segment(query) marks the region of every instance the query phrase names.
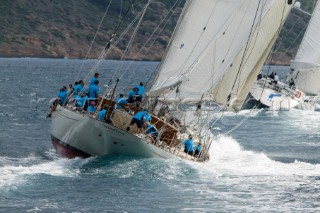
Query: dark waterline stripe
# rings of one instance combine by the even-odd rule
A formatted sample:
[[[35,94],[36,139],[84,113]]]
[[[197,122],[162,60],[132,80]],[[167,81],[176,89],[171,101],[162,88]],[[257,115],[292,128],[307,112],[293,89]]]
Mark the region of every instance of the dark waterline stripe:
[[[79,157],[82,158],[87,158],[91,156],[91,155],[80,150],[65,143],[66,142],[61,141],[52,135],[51,136],[52,143],[54,147],[58,154],[64,157],[72,159],[71,158]]]

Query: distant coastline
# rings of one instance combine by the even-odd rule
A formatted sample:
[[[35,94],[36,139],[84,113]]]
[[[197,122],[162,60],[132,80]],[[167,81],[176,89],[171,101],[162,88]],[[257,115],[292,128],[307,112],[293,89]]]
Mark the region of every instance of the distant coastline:
[[[18,1],[6,1],[1,5],[0,22],[1,26],[0,45],[0,57],[23,57],[46,58],[94,59],[99,57],[100,53],[108,42],[119,20],[119,13],[123,8],[119,3],[115,3],[111,8],[96,37],[95,34],[105,10],[105,1],[101,0],[93,1],[79,1],[71,0],[67,2],[59,1],[47,1],[46,4],[40,4],[34,1],[16,0]],[[126,56],[126,60],[149,61],[160,61],[164,55],[167,46],[183,5],[178,6],[167,24],[156,38],[150,47],[144,47],[145,43],[152,34],[153,31],[168,12],[168,9],[174,4],[175,0],[169,0],[165,1],[155,0],[153,4],[149,8],[151,12],[146,15],[145,21],[135,37],[134,44]],[[271,60],[266,62],[276,65],[288,65],[295,55],[303,36],[303,32],[308,22],[309,17],[298,10],[293,9],[286,22],[278,40]],[[127,42],[119,42],[117,46],[107,55],[107,59],[116,60],[121,59],[125,51]],[[302,0],[302,5],[312,5],[306,0]],[[95,36],[95,42],[92,46],[90,53],[87,53],[91,46],[92,41]],[[137,4],[135,8],[137,12],[141,5]],[[131,35],[124,35],[124,39],[129,39]],[[130,14],[129,21],[135,14]],[[144,48],[142,52],[140,54],[140,48]],[[129,1],[124,0],[128,6]],[[91,10],[86,13],[82,11]],[[50,10],[43,9],[50,8]]]

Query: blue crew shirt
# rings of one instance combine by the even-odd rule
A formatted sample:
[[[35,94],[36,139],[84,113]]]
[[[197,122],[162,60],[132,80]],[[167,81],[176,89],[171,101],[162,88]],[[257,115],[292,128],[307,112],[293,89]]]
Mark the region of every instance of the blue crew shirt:
[[[98,78],[95,77],[91,78],[90,83],[90,85],[95,84],[95,83],[97,79]]]
[[[185,150],[189,152],[193,152],[194,151],[193,148],[193,140],[192,139],[188,139],[184,141],[185,149]]]
[[[74,88],[74,90],[73,97],[76,98],[77,96],[77,94],[78,96],[81,91],[82,93],[83,88],[81,84],[77,84]]]
[[[118,109],[122,109],[123,107],[122,108],[121,104],[128,104],[127,100],[125,98],[121,98],[119,99],[118,99],[116,108]]]
[[[98,114],[98,120],[103,121],[103,119],[105,116],[107,112],[107,110],[106,109],[102,109]]]
[[[196,147],[195,151],[200,152],[201,148],[202,147],[198,144]]]
[[[99,88],[96,84],[92,84],[91,86],[90,84],[89,91],[89,98],[92,99],[96,99],[98,96],[99,92]]]
[[[137,93],[132,90],[130,90],[128,94],[128,99],[131,99],[129,98],[133,99],[136,94]]]
[[[137,95],[141,95],[142,96],[145,90],[145,88],[144,87],[139,85],[139,86],[134,87],[138,89],[137,94]]]
[[[84,106],[84,102],[85,103],[87,98],[85,96],[81,97],[82,96],[77,96],[76,100],[77,106],[82,107]]]
[[[135,118],[139,120],[143,120],[142,119],[146,114],[148,112],[144,111],[140,111],[134,115],[133,118]]]
[[[93,107],[91,104],[87,109],[88,113],[89,112],[95,113],[96,111],[96,107]]]
[[[59,100],[60,98],[59,103],[60,105],[64,105],[66,103],[67,99],[67,91],[59,91],[58,94]]]
[[[151,117],[149,113],[147,112],[146,112],[144,117],[148,123],[149,122],[151,121]]]

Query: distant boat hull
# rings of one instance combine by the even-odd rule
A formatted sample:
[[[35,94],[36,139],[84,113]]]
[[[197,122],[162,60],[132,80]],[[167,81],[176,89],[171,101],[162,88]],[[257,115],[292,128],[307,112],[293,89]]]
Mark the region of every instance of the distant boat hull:
[[[297,109],[304,110],[315,111],[319,111],[320,109],[320,97],[318,96],[305,96],[303,101],[300,102],[296,107]]]
[[[174,153],[169,147],[165,148],[161,148],[152,144],[148,138],[144,135],[138,136],[109,124],[102,122],[88,116],[59,106],[52,114],[51,136],[53,145],[57,152],[61,155],[68,158],[80,157],[84,158],[92,156],[102,156],[115,154],[148,157],[154,157],[166,159],[192,159],[187,154],[180,151],[174,150]]]
[[[294,98],[293,98],[289,95],[283,94],[273,89],[267,84],[266,83],[266,86],[261,85],[258,81],[254,83],[254,84],[250,91],[250,93],[255,100],[259,101],[259,102],[272,110],[289,110],[292,108],[296,107],[299,103],[300,101]]]

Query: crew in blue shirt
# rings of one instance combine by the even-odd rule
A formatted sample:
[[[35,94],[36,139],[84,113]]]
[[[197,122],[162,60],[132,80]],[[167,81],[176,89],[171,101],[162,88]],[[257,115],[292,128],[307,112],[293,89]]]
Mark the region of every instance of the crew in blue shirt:
[[[87,98],[82,92],[77,96],[76,101],[76,105],[79,107],[83,108],[85,103],[86,103],[86,100]]]
[[[78,91],[76,91],[77,85],[80,83],[77,81],[75,81],[73,88],[73,90],[71,94],[72,94],[74,98],[79,94],[74,94]]]
[[[151,117],[146,109],[140,111],[134,115],[131,121],[130,126],[127,127],[127,131],[129,131],[132,125],[136,124],[141,134],[142,132],[143,134],[143,127],[146,121],[147,122],[151,120]]]
[[[109,105],[105,104],[102,109],[98,114],[98,120],[104,122],[111,124],[113,124],[111,119],[110,118],[109,114],[108,116],[108,111]]]
[[[183,142],[184,146],[185,144],[184,152],[190,155],[193,155],[194,151],[193,147],[194,145],[193,140],[191,139],[193,139],[192,135],[189,135],[188,139]]]
[[[59,103],[61,105],[65,105],[67,102],[68,98],[67,97],[67,93],[66,88],[65,86],[61,88],[58,93]]]
[[[95,84],[91,84],[89,88],[89,99],[92,100],[97,100],[95,99],[99,98],[99,89],[98,85],[99,81],[97,80],[96,79]]]
[[[146,134],[151,136],[152,137],[152,141],[155,145],[157,143],[158,135],[159,137],[159,132],[155,126],[148,122],[146,132]]]
[[[85,83],[81,80],[75,85],[74,89],[73,96],[75,99],[79,93],[82,92],[84,84]]]
[[[116,109],[121,109],[125,106],[129,104],[128,103],[126,99],[125,99],[123,94],[120,94],[119,97],[116,102]]]
[[[105,105],[102,110],[98,113],[98,120],[103,121],[105,121],[105,118],[107,111],[108,106],[106,105]]]
[[[136,99],[137,91],[138,93],[138,88],[134,87],[136,88],[133,88],[133,89],[129,91],[127,101],[129,103],[134,103]]]
[[[142,82],[140,82],[139,86],[134,87],[138,89],[136,99],[137,102],[141,102],[143,97],[143,92],[144,94],[145,89]]]
[[[145,121],[147,122],[151,122],[151,118],[152,119],[150,114],[148,113],[146,109],[143,111],[146,111],[146,113],[144,117]]]
[[[95,73],[93,78],[91,78],[90,83],[90,85],[95,84],[95,83],[98,79],[99,75],[99,73],[97,72]]]
[[[96,102],[95,101],[91,101],[89,107],[88,106],[87,111],[91,113],[95,113],[96,111]]]
[[[199,144],[196,146],[194,155],[197,157],[199,157],[201,149],[201,143],[197,143]]]

